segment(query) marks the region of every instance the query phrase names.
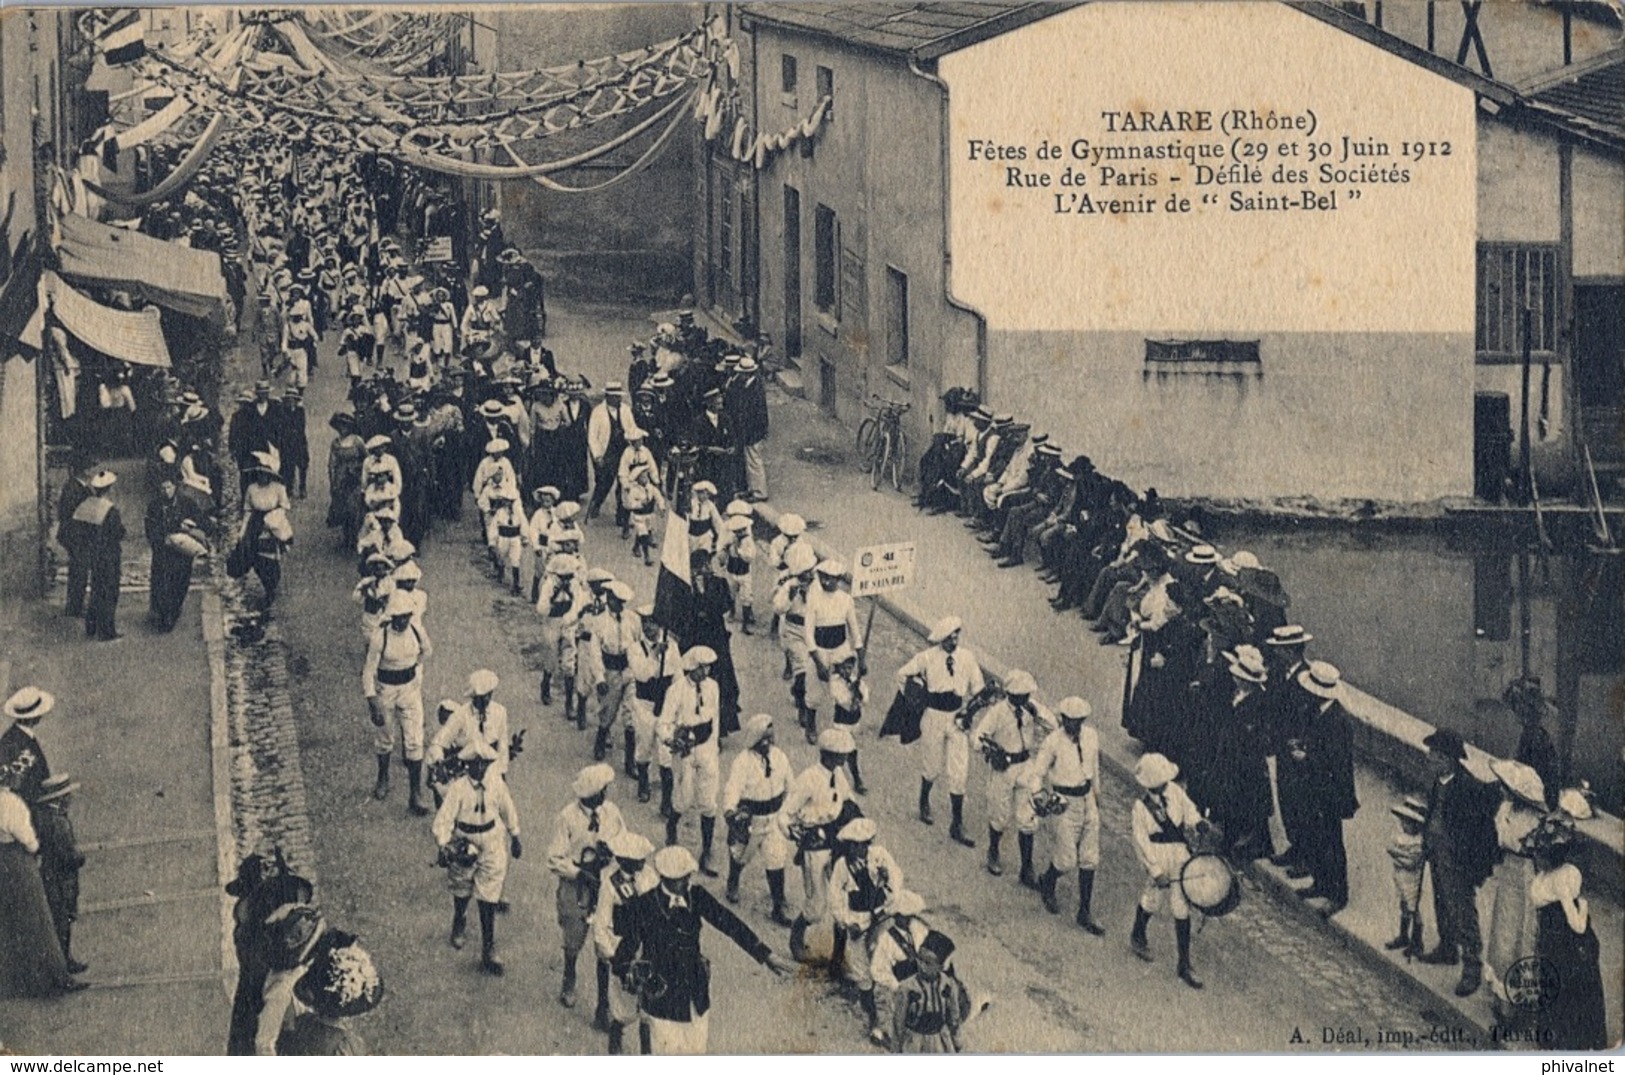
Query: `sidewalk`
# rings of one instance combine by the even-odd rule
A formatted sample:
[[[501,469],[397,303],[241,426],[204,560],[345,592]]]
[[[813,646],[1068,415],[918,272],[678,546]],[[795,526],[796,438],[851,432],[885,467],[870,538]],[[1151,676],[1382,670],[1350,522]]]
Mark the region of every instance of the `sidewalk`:
[[[126,585],[117,620],[125,639],[114,643],[86,642],[81,621],[62,615],[62,587],[55,584],[48,600],[11,603],[0,612],[0,687],[6,694],[30,682],[54,693],[58,704],[40,732],[54,772],[70,772],[83,786],[71,806],[77,838],[88,860],[81,875],[80,917],[74,932],[74,955],[89,964],[84,992],[48,1001],[0,1000],[0,1052],[77,1054],[217,1054],[222,1051],[230,1005],[223,960],[225,908],[219,872],[220,832],[211,744],[216,731],[216,697],[224,698],[211,673],[211,655],[219,652],[219,598],[194,588],[177,628],[166,636],[145,626],[146,591],[130,589],[132,566],[145,576],[139,499],[120,499],[131,534],[126,543]]]
[[[1075,612],[1055,613],[1046,606],[1054,588],[1040,581],[1032,568],[999,569],[954,514],[932,517],[912,509],[909,494],[870,490],[854,464],[853,434],[808,404],[773,392],[773,434],[767,444],[770,502],[758,510],[768,522],[789,509],[803,515],[820,550],[850,561],[859,547],[912,540],[918,545],[915,580],[909,589],[893,592],[882,605],[918,634],[943,615],[956,614],[966,620],[965,642],[995,674],[1019,665],[1033,674],[1049,701],[1076,692],[1093,702],[1104,760],[1126,776],[1141,750],[1120,726],[1126,649],[1102,646]],[[1486,1032],[1493,1023],[1484,991],[1464,1000],[1453,995],[1457,969],[1408,964],[1382,947],[1398,928],[1387,848],[1391,825],[1388,807],[1416,789],[1401,789],[1386,772],[1362,761],[1355,770],[1360,811],[1345,827],[1351,894],[1349,907],[1324,923],[1330,937],[1375,965],[1412,978]],[[1624,960],[1625,916],[1619,904],[1587,886],[1599,941],[1612,1038],[1621,1034],[1621,983],[1617,970]],[[1283,901],[1298,904],[1282,871],[1260,862],[1254,874]],[[1480,917],[1487,931],[1493,884],[1480,890]],[[876,702],[882,708],[890,702],[891,684],[875,683]],[[1429,941],[1432,937],[1431,892],[1423,892]],[[1285,846],[1277,818],[1273,822],[1278,846]]]

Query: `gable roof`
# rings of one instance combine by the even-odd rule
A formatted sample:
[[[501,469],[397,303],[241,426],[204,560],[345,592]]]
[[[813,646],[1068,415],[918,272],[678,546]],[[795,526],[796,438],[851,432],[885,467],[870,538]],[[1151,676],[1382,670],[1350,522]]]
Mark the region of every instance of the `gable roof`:
[[[1076,5],[1065,3],[994,3],[975,0],[948,0],[924,3],[870,3],[844,4],[783,2],[744,4],[745,17],[752,22],[793,30],[867,50],[915,60],[930,60],[994,37]]]

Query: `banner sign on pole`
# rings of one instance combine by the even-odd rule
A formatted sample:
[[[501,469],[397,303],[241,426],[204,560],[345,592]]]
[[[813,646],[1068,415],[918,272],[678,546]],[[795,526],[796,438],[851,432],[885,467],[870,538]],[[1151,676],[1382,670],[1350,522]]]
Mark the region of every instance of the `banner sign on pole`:
[[[448,262],[453,260],[452,238],[448,236],[429,238],[426,242],[424,255],[421,260],[426,263]]]
[[[854,557],[852,573],[853,579],[852,593],[854,597],[872,597],[884,592],[910,586],[914,577],[916,545],[913,541],[860,548]]]

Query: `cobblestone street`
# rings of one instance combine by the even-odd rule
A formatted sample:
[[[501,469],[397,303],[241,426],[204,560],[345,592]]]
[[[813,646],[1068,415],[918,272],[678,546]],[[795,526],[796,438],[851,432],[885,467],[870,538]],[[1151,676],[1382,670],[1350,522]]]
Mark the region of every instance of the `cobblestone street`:
[[[1130,787],[1109,778],[1103,803],[1104,861],[1095,909],[1110,933],[1100,941],[1045,913],[1034,895],[982,871],[983,852],[959,849],[912,819],[915,767],[896,743],[871,738],[891,691],[891,672],[922,643],[887,614],[875,618],[870,664],[875,694],[863,739],[868,811],[933,918],[956,935],[962,971],[995,1002],[967,1036],[982,1051],[1097,1051],[1326,1048],[1327,1027],[1410,1032],[1420,1047],[1475,1046],[1455,1017],[1420,990],[1399,986],[1335,945],[1313,919],[1250,888],[1238,912],[1201,928],[1194,955],[1209,988],[1193,995],[1173,976],[1172,931],[1165,916],[1152,920],[1153,965],[1142,964],[1127,949],[1128,922],[1142,877],[1126,837]],[[371,735],[358,689],[362,644],[349,594],[355,567],[320,524],[325,502],[326,413],[339,401],[338,380],[323,372],[310,391],[315,466],[309,499],[295,504],[297,542],[267,639],[253,647],[247,720],[268,720],[264,741],[235,756],[240,834],[283,832],[298,856],[304,825],[298,810],[302,769],[324,906],[335,925],[360,932],[384,966],[394,999],[370,1019],[372,1040],[390,1052],[598,1052],[603,1040],[590,1030],[590,997],[568,1012],[555,1002],[560,964],[551,877],[535,853],[513,866],[507,888],[513,911],[499,920],[498,937],[510,971],[501,981],[480,976],[474,960],[444,944],[449,907],[425,823],[407,817],[400,785],[385,805],[371,800]],[[590,738],[536,703],[535,612],[496,585],[468,514],[461,524],[439,525],[421,552],[431,605],[426,621],[438,649],[429,666],[424,703],[461,693],[467,672],[484,664],[499,673],[512,727],[529,731],[511,780],[529,848],[543,847],[553,814],[568,801],[569,776],[589,759]],[[818,981],[776,982],[722,941],[706,946],[717,967],[718,996],[712,1048],[724,1052],[846,1052],[867,1050],[856,1008]],[[616,375],[617,342],[642,328],[636,314],[562,308],[550,343],[569,366],[575,358],[595,384]],[[789,710],[776,648],[762,638],[735,637],[744,712]],[[586,557],[629,581],[647,601],[656,572],[633,562],[608,521],[589,526]],[[747,919],[783,952],[786,938],[766,921],[767,901],[759,870],[745,875]],[[636,829],[658,837],[660,821],[622,778],[610,791]],[[967,810],[970,830],[985,840],[979,778],[974,775]],[[287,754],[282,675],[298,726],[299,757]],[[812,749],[783,733],[779,738],[797,766],[812,763]],[[437,1001],[449,985],[480,1002],[452,1010]],[[1146,1009],[1172,1006],[1182,1013],[1173,1027],[1144,1019]],[[846,509],[833,498],[806,511],[826,519]],[[697,848],[696,823],[688,820],[682,838]]]

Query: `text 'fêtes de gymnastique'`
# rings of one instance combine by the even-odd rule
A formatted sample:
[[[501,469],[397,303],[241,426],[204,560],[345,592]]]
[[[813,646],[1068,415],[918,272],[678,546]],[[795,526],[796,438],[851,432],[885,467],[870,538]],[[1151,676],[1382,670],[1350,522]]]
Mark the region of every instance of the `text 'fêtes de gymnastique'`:
[[[1103,217],[1220,213],[1336,213],[1409,184],[1432,162],[1461,152],[1461,146],[1420,133],[1356,130],[1325,131],[1314,110],[1176,108],[1161,110],[1101,110],[1086,130],[1023,142],[971,136],[963,144],[963,161],[996,170],[1004,188],[1025,193],[1056,216]]]

